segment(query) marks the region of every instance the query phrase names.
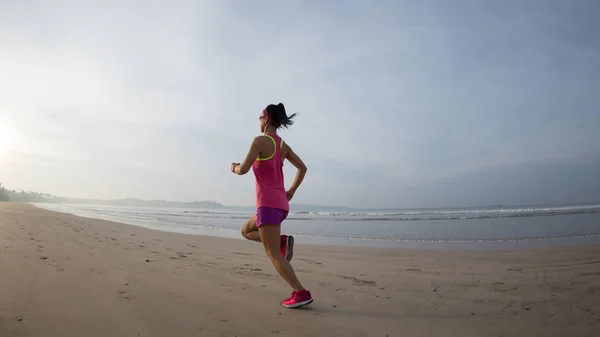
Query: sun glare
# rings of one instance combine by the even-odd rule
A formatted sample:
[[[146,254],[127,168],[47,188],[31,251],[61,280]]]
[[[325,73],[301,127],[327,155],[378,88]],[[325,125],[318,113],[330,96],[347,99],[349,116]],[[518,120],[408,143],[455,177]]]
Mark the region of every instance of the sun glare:
[[[11,151],[14,147],[16,142],[17,137],[17,133],[16,129],[11,126],[10,124],[3,120],[0,120],[0,155],[4,155]]]

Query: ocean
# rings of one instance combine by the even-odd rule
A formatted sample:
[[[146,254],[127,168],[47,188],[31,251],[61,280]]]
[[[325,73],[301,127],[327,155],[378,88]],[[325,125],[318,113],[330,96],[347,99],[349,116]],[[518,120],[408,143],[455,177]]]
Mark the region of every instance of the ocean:
[[[300,211],[291,211],[282,228],[284,233],[295,235],[297,243],[336,245],[440,249],[502,249],[569,245],[600,242],[600,203],[599,204],[569,205],[506,207],[501,206],[478,208],[359,210],[340,209],[326,212],[307,209]],[[238,229],[253,213],[253,208],[224,208],[208,209],[131,207],[42,203],[34,205],[42,208],[86,217],[104,219],[157,230],[187,234],[216,236],[242,239]]]

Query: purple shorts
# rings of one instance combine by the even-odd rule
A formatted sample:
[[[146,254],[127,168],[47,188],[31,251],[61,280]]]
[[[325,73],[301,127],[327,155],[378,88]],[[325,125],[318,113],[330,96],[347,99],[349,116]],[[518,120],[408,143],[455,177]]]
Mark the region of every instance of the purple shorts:
[[[288,211],[276,208],[266,207],[259,207],[256,212],[257,218],[257,227],[261,227],[263,224],[270,225],[280,225],[286,218],[288,214]]]

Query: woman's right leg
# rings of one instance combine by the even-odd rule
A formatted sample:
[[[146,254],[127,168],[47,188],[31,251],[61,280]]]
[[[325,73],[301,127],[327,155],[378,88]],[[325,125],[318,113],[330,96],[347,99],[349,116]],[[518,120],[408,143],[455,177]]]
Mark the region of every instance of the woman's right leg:
[[[257,224],[257,216],[253,215],[250,219],[246,221],[240,230],[242,236],[249,240],[257,242],[262,242],[258,229]],[[280,246],[281,254],[286,258],[288,262],[292,260],[293,254],[293,250],[294,238],[290,235],[280,235]]]

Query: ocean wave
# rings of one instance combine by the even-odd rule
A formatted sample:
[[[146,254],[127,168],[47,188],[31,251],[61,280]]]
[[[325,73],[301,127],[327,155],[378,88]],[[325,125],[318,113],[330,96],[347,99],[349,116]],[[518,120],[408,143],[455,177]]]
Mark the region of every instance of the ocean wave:
[[[343,244],[397,246],[417,246],[424,243],[431,247],[480,245],[501,246],[511,246],[531,243],[535,245],[561,243],[559,240],[600,241],[599,219],[597,215],[585,216],[575,216],[571,218],[548,218],[541,221],[529,221],[527,217],[593,213],[600,213],[600,205],[576,206],[480,209],[460,210],[428,210],[344,212],[291,212],[289,219],[315,222],[287,223],[287,230],[299,238],[304,237],[304,242]],[[212,235],[241,238],[238,227],[253,213],[184,209],[156,209],[89,207],[77,207],[65,205],[40,205],[41,207],[88,217],[104,219],[159,230],[189,234]],[[458,219],[477,219],[508,218],[524,218],[514,221],[480,221],[466,222]],[[440,223],[402,223],[397,221],[409,220],[413,221],[426,220],[454,220]],[[355,221],[373,221],[366,225]]]
[[[442,210],[420,211],[376,212],[314,212],[302,211],[296,212],[292,211],[288,217],[289,220],[314,221],[418,221],[481,219],[551,216],[597,213],[600,213],[600,205],[594,205],[592,206],[575,206],[532,208],[492,209],[466,210]],[[193,212],[171,213],[167,215],[170,217],[188,217],[211,218],[236,219],[246,219],[252,215],[252,212],[240,213],[202,211],[203,212]],[[168,214],[161,213],[156,215],[163,216]]]
[[[296,237],[303,237],[309,239],[321,239],[344,240],[369,241],[387,242],[406,243],[512,243],[536,241],[557,240],[585,239],[590,238],[600,238],[600,233],[591,233],[589,234],[559,236],[545,236],[533,237],[511,238],[494,238],[484,239],[480,238],[466,239],[441,239],[419,238],[413,238],[409,239],[401,238],[383,238],[363,237],[353,236],[347,237],[341,236],[311,235],[295,234]]]
[[[475,209],[432,210],[406,211],[395,211],[383,212],[379,211],[367,212],[311,212],[307,211],[295,212],[291,212],[294,214],[310,216],[322,216],[337,217],[341,216],[356,217],[363,217],[367,216],[374,217],[390,217],[423,216],[436,216],[443,217],[447,215],[455,217],[459,215],[476,216],[480,215],[484,216],[488,215],[493,217],[497,214],[503,215],[528,214],[548,214],[552,215],[578,213],[591,211],[600,212],[600,205],[579,205],[577,206],[566,206],[526,208],[509,208]],[[461,219],[463,217],[456,217]]]
[[[600,213],[600,207],[594,208],[586,208],[558,210],[533,210],[529,211],[521,210],[510,212],[506,211],[490,212],[422,212],[418,213],[414,212],[390,213],[331,213],[323,214],[322,212],[297,214],[301,216],[296,216],[297,213],[293,213],[288,219],[297,220],[328,220],[351,221],[405,221],[436,220],[453,220],[476,219],[509,218],[525,217],[548,216]]]
[[[422,221],[457,220],[533,217],[600,213],[600,205],[572,205],[570,206],[535,207],[517,207],[469,209],[447,209],[413,210],[367,211],[331,211],[327,212],[319,211],[291,211],[287,220],[312,221]],[[191,209],[182,210],[178,209],[144,210],[133,208],[122,209],[108,208],[87,207],[79,207],[79,210],[111,216],[137,218],[146,220],[171,218],[181,222],[185,218],[231,219],[244,220],[253,215],[252,211],[241,212],[243,211]]]

